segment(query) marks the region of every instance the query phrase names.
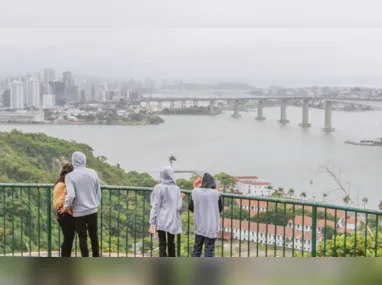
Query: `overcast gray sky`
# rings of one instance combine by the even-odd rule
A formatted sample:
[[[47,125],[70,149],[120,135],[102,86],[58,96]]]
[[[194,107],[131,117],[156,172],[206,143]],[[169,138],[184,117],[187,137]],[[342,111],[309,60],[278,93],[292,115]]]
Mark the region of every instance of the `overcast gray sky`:
[[[252,1],[196,0],[191,1],[173,0],[150,1],[136,0],[80,1],[14,0],[2,5],[2,15],[0,19],[0,75],[37,71],[45,67],[52,67],[58,70],[69,69],[75,73],[126,78],[131,77],[138,78],[149,77],[153,78],[208,79],[244,80],[253,84],[285,84],[289,85],[320,84],[369,84],[382,86],[382,20],[380,15],[382,6],[378,1],[326,0],[282,0]]]

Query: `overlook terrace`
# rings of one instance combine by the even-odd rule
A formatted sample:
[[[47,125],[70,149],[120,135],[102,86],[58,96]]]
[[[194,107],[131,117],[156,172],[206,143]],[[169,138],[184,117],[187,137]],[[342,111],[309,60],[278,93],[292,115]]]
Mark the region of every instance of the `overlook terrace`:
[[[222,194],[225,207],[221,215],[221,229],[217,243],[215,257],[234,257],[277,256],[281,257],[318,256],[382,256],[381,229],[379,225],[382,212],[364,209],[283,199],[260,197],[246,197],[229,194]],[[62,236],[52,208],[52,184],[0,184],[0,254],[4,256],[58,256]],[[100,247],[103,257],[147,257],[158,256],[158,242],[156,238],[148,234],[149,202],[150,188],[143,188],[115,186],[102,186],[102,201],[99,211],[99,227]],[[193,218],[187,207],[191,191],[183,191],[186,195],[182,216],[183,224],[183,234],[177,237],[177,256],[187,257],[191,255],[194,237],[193,228]],[[76,239],[74,253],[76,257],[79,253]]]

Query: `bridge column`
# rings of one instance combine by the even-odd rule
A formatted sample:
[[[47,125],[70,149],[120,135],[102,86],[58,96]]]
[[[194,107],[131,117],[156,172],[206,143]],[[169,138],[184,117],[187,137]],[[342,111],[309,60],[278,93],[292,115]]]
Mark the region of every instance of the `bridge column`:
[[[304,128],[308,128],[312,126],[311,125],[309,122],[309,100],[305,100],[307,99],[303,100],[303,107],[302,112],[303,110],[302,123],[301,122],[300,127]]]
[[[162,107],[162,101],[158,101],[158,107]]]
[[[182,107],[183,109],[186,108],[186,101],[184,100],[182,100]]]
[[[258,115],[255,119],[259,121],[262,121],[266,119],[263,115],[264,101],[265,100],[259,100],[258,105]]]
[[[193,103],[193,105],[195,108],[198,107],[198,100],[194,100]]]
[[[210,115],[213,115],[214,113],[214,101],[211,101],[209,105],[209,111]]]
[[[286,124],[290,122],[286,117],[286,112],[287,102],[286,100],[282,100],[281,103],[281,109],[280,120],[277,122],[281,124]]]
[[[332,126],[332,102],[330,101],[326,101],[325,104],[325,127],[321,130],[328,133],[336,131],[335,130]]]
[[[150,101],[146,101],[146,107],[149,108],[150,106]]]
[[[175,105],[174,107],[175,103],[176,102],[172,101],[170,103],[170,109],[174,109]]]
[[[239,114],[239,101],[234,101],[234,108],[233,112],[234,110],[232,117],[234,118],[238,118],[242,116]]]

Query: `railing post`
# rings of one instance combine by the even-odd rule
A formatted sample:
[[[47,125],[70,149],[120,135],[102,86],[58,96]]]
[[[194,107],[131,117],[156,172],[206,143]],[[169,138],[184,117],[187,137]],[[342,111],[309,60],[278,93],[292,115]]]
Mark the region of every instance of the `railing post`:
[[[177,257],[180,257],[181,255],[181,236],[179,233],[177,236]]]
[[[51,257],[52,255],[52,232],[51,228],[52,220],[52,212],[51,214],[52,206],[51,208],[52,202],[52,195],[51,190],[48,186],[46,189],[47,201],[47,251],[48,257]]]
[[[317,241],[317,206],[315,205],[313,205],[312,210],[312,244],[311,255],[312,257],[316,257]]]

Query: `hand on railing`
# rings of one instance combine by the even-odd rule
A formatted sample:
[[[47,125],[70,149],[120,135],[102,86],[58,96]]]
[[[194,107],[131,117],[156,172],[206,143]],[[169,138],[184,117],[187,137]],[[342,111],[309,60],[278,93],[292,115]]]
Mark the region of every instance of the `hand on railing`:
[[[149,230],[148,231],[149,233],[153,235],[157,235],[156,227],[154,226],[150,226]]]

